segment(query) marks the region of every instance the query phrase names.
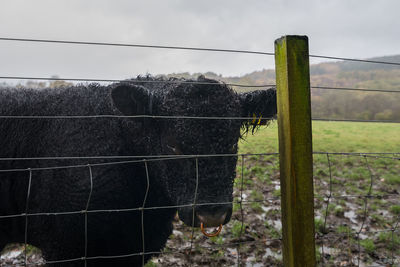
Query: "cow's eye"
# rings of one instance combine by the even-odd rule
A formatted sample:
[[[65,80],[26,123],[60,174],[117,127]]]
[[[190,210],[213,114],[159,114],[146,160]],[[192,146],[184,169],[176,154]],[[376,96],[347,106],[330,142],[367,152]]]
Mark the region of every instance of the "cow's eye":
[[[173,154],[177,154],[178,155],[182,154],[179,148],[169,145],[167,145],[167,147]]]
[[[175,153],[177,150],[175,147],[168,145],[167,146],[171,151]]]
[[[232,150],[234,152],[236,152],[238,148],[238,144],[236,142],[234,145],[233,143]]]
[[[183,154],[180,148],[179,147],[178,143],[173,135],[167,135],[164,140],[165,143],[164,143],[166,147],[167,153],[172,154],[180,155]]]

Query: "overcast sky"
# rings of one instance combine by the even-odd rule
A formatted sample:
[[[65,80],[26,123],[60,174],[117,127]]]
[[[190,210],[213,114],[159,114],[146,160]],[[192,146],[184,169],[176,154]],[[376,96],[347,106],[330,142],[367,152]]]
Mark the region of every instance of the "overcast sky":
[[[283,35],[293,34],[308,35],[310,44],[310,53],[334,56],[358,58],[400,54],[400,24],[399,20],[400,0],[369,1],[365,0],[298,0],[247,0],[203,0],[199,1],[183,0],[148,0],[144,1],[124,0],[1,0],[0,13],[0,37],[57,39],[83,41],[202,47],[252,50],[274,52],[274,40]],[[24,43],[0,41],[0,76],[35,76],[46,77],[57,75],[61,77],[119,79],[132,77],[138,74],[162,74],[176,72],[202,72],[211,71],[227,76],[240,75],[265,68],[274,68],[273,57],[267,56],[224,53],[112,47],[82,46],[59,44]]]

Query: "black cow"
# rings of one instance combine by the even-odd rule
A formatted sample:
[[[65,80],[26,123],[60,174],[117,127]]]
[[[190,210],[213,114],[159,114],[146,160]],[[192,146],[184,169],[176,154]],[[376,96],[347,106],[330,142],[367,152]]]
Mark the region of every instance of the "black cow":
[[[237,154],[237,142],[243,133],[254,128],[276,115],[276,94],[274,89],[238,94],[224,84],[200,76],[198,80],[164,79],[149,77],[139,77],[135,79],[107,86],[95,84],[74,86],[55,89],[0,89],[0,158],[25,158],[24,160],[0,160],[0,242],[0,250],[8,243],[18,242],[24,243],[27,224],[27,243],[41,248],[48,265],[61,266],[85,266],[81,258],[87,256],[87,266],[136,266],[142,264],[142,256],[130,255],[144,251],[146,262],[155,253],[162,249],[172,231],[172,222],[177,210],[180,218],[186,225],[198,227],[201,221],[207,226],[216,226],[229,222],[232,213],[231,202],[237,156],[183,157],[181,155]],[[190,119],[186,117],[228,117],[232,119]],[[194,201],[198,204],[221,202],[225,204],[197,205],[194,213],[191,205]],[[266,118],[261,120],[237,119],[233,118],[254,116]],[[129,255],[120,258],[106,259],[97,256],[112,256]],[[34,116],[37,118],[7,118],[3,116]],[[37,215],[8,217],[26,212]],[[51,261],[77,259],[61,263],[51,263]],[[166,158],[146,157],[159,155],[171,155]],[[47,116],[66,116],[61,118],[52,118]],[[82,118],[91,115],[101,115],[96,117]],[[183,205],[183,207],[157,208]],[[121,211],[108,212],[117,209]]]

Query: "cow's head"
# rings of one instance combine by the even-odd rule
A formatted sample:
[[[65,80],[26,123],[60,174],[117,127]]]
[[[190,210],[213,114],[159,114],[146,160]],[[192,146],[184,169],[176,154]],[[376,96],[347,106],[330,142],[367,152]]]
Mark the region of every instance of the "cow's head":
[[[138,115],[142,114],[169,117],[164,119],[147,119],[146,128],[142,130],[148,135],[151,149],[148,153],[155,154],[178,156],[191,155],[191,157],[158,161],[150,165],[150,179],[158,179],[173,204],[184,206],[178,209],[180,219],[187,225],[199,226],[201,221],[207,226],[216,226],[227,223],[230,219],[232,211],[232,197],[237,159],[238,142],[244,131],[252,131],[261,124],[264,124],[276,114],[276,94],[274,89],[256,91],[238,94],[225,85],[200,76],[196,83],[186,83],[189,81],[178,81],[174,83],[155,82],[149,83],[141,83],[134,80],[130,83],[121,83],[113,88],[112,95],[114,104],[124,115]],[[257,117],[257,119],[242,119],[244,117]],[[176,115],[183,118],[170,118]],[[196,203],[195,209],[190,205]],[[202,117],[201,119],[189,117]]]

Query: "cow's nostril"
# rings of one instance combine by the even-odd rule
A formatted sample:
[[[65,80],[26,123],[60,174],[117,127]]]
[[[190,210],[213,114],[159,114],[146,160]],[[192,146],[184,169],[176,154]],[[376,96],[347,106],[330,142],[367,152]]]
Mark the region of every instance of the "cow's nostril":
[[[197,216],[200,222],[202,222],[205,226],[206,227],[217,227],[223,224],[224,224],[227,214],[227,212],[226,212],[222,214],[221,213],[213,214],[203,214],[197,213]]]

